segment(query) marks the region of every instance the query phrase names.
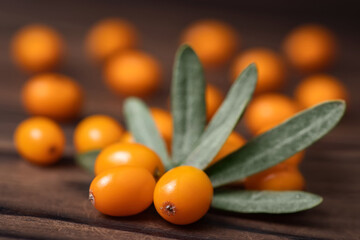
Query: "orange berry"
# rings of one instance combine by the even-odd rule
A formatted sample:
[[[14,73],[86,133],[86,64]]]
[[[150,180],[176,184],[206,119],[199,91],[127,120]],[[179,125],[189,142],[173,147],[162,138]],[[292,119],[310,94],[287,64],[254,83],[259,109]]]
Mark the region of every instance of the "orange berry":
[[[86,41],[86,47],[89,54],[92,58],[98,61],[102,61],[106,59],[115,53],[123,50],[133,48],[137,45],[138,39],[138,34],[134,26],[130,23],[122,19],[114,18],[108,18],[110,19],[105,19],[98,22],[91,28],[87,36]]]
[[[125,143],[136,143],[135,139],[134,138],[130,132],[125,132],[120,139],[120,142]],[[169,132],[165,132],[166,129],[170,129],[171,128],[166,128],[162,127],[159,131],[165,141],[166,146],[169,152],[171,152],[171,144],[172,140],[170,137],[170,140],[166,140],[165,137],[166,136],[165,134]],[[160,121],[155,121],[156,126],[158,126],[159,122]],[[161,132],[164,131],[164,133]],[[165,125],[166,127],[166,122]],[[172,132],[172,127],[171,130]],[[163,111],[162,109],[161,111]],[[171,136],[172,138],[172,135]]]
[[[51,74],[40,74],[33,77],[28,80],[23,87],[22,92],[22,101],[25,108],[30,114],[44,116],[57,120],[62,121],[73,119],[78,116],[81,110],[83,102],[83,93],[81,88],[75,81],[68,77],[60,74]]]
[[[260,128],[259,129],[259,130],[254,133],[255,136],[260,135],[272,129],[273,128],[274,128],[279,124],[277,123],[272,123],[270,124],[264,125]]]
[[[332,64],[336,55],[337,47],[336,41],[335,37],[330,30],[322,26],[313,24],[309,24],[307,25],[303,25],[292,30],[284,40],[284,50],[287,57],[291,63],[293,65],[298,69],[305,72],[317,71],[322,70]]]
[[[284,164],[279,164],[271,168],[246,178],[244,181],[245,188],[251,190],[270,190],[277,191],[298,190],[303,190],[305,186],[305,181],[302,175],[296,167]]]
[[[34,24],[26,26],[19,30],[15,35],[12,40],[11,45],[12,56],[17,65],[23,69],[29,72],[38,72],[51,70],[55,68],[61,60],[63,53],[63,42],[61,38],[58,33],[51,28],[47,26]]]
[[[14,137],[15,145],[17,150],[22,157],[26,160],[32,163],[40,165],[49,165],[54,163],[58,161],[62,155],[64,150],[65,144],[65,137],[63,132],[59,125],[53,121],[47,118],[41,117],[32,117],[20,123],[15,132]]]
[[[300,164],[304,157],[305,153],[304,149],[303,151],[301,151],[295,154],[289,158],[284,161],[283,163],[289,165],[297,167]]]
[[[91,183],[89,191],[89,198],[96,209],[104,214],[112,216],[128,216],[137,214],[148,208],[151,204],[155,185],[155,181],[152,175],[146,169],[134,167],[125,166],[121,167],[109,169],[96,176]]]
[[[293,167],[297,168],[303,159],[305,154],[305,152],[304,150],[295,154],[289,158],[269,169],[262,172],[268,171],[265,173],[269,173],[276,169],[284,169],[288,167]],[[231,185],[236,186],[243,185],[246,178],[242,180],[241,180],[231,183]],[[256,181],[262,177],[255,178],[255,177],[248,180],[248,184],[258,184],[258,182],[254,182],[253,180],[255,179]],[[257,176],[261,174],[256,174],[253,176],[257,175]],[[260,176],[264,176],[267,174],[264,174]]]
[[[152,56],[140,51],[125,51],[113,56],[106,64],[104,70],[104,74],[106,82],[109,88],[119,95],[144,97],[149,95],[157,89],[160,83],[161,75],[161,69],[159,63]]]
[[[173,127],[172,118],[171,114],[167,111],[163,110],[159,108],[150,108],[150,112],[152,116],[157,129],[164,140],[169,150],[171,149],[172,137]],[[132,143],[136,142],[134,138],[130,132],[125,132],[121,138],[120,142],[125,142]]]
[[[125,143],[136,143],[135,139],[134,138],[130,132],[126,131],[127,132],[124,132],[120,138],[120,142]]]
[[[285,82],[285,76],[286,74],[285,65],[282,58],[275,52],[269,49],[263,48],[254,48],[246,51],[240,54],[235,60],[233,64],[231,69],[232,81],[236,79],[242,71],[252,63],[256,64],[258,71],[258,78],[257,85],[255,91],[256,93],[260,93],[277,90],[282,88]]]
[[[123,130],[122,126],[114,119],[108,116],[104,115],[92,115],[82,120],[77,126],[74,133],[74,144],[77,152],[85,152],[87,151],[101,149],[107,146],[120,140]]]
[[[223,99],[224,101],[224,96],[223,94],[218,88],[211,84],[207,84],[205,94],[206,108],[207,120],[209,121],[216,112],[222,103]]]
[[[130,132],[125,132],[120,139],[120,142],[125,143],[136,143],[136,142],[133,136]],[[171,150],[171,140],[173,139],[167,140],[164,139],[166,144],[169,151]],[[158,126],[158,122],[155,122],[156,126]],[[165,138],[163,134],[162,135],[162,137]],[[161,131],[162,131],[163,130],[158,130]],[[159,132],[161,133],[163,132]]]
[[[308,108],[320,103],[324,101],[333,100],[337,99],[348,100],[348,96],[347,91],[344,85],[336,78],[329,75],[321,74],[317,74],[319,75],[314,75],[309,77],[305,79],[296,87],[295,92],[295,98],[303,108]]]
[[[253,134],[255,134],[261,130],[265,126],[273,126],[277,125],[296,114],[299,110],[297,105],[294,101],[287,97],[283,95],[274,93],[268,93],[254,98],[254,100],[250,103],[244,116],[246,125]]]
[[[149,148],[143,145],[135,143],[115,143],[103,149],[97,157],[95,163],[94,171],[96,176],[105,170],[121,166],[126,166],[139,167],[147,169],[153,176],[157,178],[161,176],[165,171],[164,167],[160,159],[156,153]]]
[[[213,188],[210,180],[204,172],[192,166],[181,166],[172,169],[163,175],[157,183],[154,192],[154,204],[157,211],[164,219],[172,223],[182,225],[193,223],[205,215],[209,208],[212,200],[213,192]]]
[[[190,45],[195,51],[199,57],[203,65],[207,68],[217,67],[225,64],[233,55],[238,46],[239,39],[237,34],[233,28],[227,24],[223,22],[215,20],[202,20],[192,24],[183,32],[182,37],[182,43],[186,43]]]
[[[218,153],[209,165],[211,165],[217,162],[226,156],[243,146],[246,142],[246,140],[239,134],[235,132],[232,132]]]
[[[170,113],[164,110],[157,108],[151,108],[150,111],[156,126],[159,132],[165,141],[168,147],[171,147],[173,128],[173,126],[172,117]]]

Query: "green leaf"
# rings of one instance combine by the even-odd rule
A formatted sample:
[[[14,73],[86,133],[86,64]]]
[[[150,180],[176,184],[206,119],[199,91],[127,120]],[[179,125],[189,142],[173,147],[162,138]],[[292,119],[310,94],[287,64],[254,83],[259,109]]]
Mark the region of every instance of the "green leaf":
[[[143,144],[151,149],[157,153],[161,159],[166,169],[171,168],[172,164],[169,157],[166,147],[165,143],[157,129],[150,112],[147,107],[143,101],[137,98],[132,97],[125,100],[124,107],[124,113],[127,126],[131,132],[137,142]]]
[[[101,150],[94,150],[83,153],[80,153],[75,155],[75,160],[77,164],[86,170],[91,173],[94,173],[94,169],[95,161],[97,157]]]
[[[232,153],[212,166],[206,171],[210,178],[214,187],[217,187],[246,177],[266,169],[277,164],[309,146],[322,137],[334,127],[339,121],[343,115],[345,110],[345,103],[342,101],[328,101],[307,110],[303,111],[287,121],[250,141],[240,149]]]
[[[217,112],[211,120],[208,126],[205,130],[199,141],[199,143],[186,159],[183,165],[190,165],[202,169],[206,168],[219,151],[238,122],[245,108],[250,100],[256,85],[257,75],[257,69],[255,64],[251,64],[240,75],[232,86],[224,101]]]
[[[324,200],[320,196],[306,192],[298,191],[257,191],[235,190],[223,190],[214,193],[212,204],[212,207],[219,209],[242,213],[269,213],[273,214],[292,213],[306,210],[314,207],[320,204]]]
[[[173,76],[171,90],[171,106],[173,121],[174,131],[172,143],[172,158],[174,163],[178,164],[184,160],[193,149],[195,144],[199,139],[204,130],[206,122],[205,88],[205,83],[203,71],[201,64],[196,54],[190,46],[186,45],[182,45],[179,49],[176,55],[173,72]]]

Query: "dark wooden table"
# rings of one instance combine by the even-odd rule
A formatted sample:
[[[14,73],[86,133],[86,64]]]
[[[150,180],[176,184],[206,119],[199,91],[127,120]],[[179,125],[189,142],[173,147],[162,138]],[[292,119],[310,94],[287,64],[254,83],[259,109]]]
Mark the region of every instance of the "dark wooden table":
[[[360,47],[359,28],[356,24],[356,10],[345,2],[343,7],[325,0],[313,5],[313,1],[297,3],[287,6],[287,1],[260,1],[244,3],[225,1],[220,5],[221,1],[160,1],[152,2],[135,0],[119,3],[114,1],[18,1],[0,1],[0,230],[0,238],[9,239],[138,239],[158,239],[165,238],[188,239],[359,239],[360,233],[360,98],[358,92],[360,88],[360,68],[359,63]],[[164,83],[156,96],[148,101],[149,105],[165,107],[164,101],[167,97],[173,57],[177,47],[180,31],[193,20],[205,17],[215,17],[229,22],[240,31],[243,40],[242,48],[264,46],[279,50],[284,35],[297,24],[310,21],[316,21],[326,24],[338,34],[341,50],[337,65],[328,72],[336,75],[347,85],[351,95],[351,103],[346,115],[339,126],[323,139],[308,149],[302,169],[307,181],[307,190],[324,196],[324,202],[317,208],[301,213],[284,215],[236,214],[212,210],[200,221],[188,226],[174,226],[162,220],[151,207],[143,213],[133,217],[115,218],[102,215],[93,208],[87,199],[89,184],[93,177],[73,163],[72,133],[76,123],[62,125],[68,138],[66,155],[59,164],[48,168],[35,167],[22,160],[15,151],[12,141],[12,134],[18,123],[28,117],[23,110],[19,100],[20,87],[29,76],[19,71],[12,63],[9,56],[9,44],[11,36],[19,27],[32,22],[44,22],[57,28],[64,36],[67,46],[67,59],[60,71],[80,81],[86,91],[86,105],[83,114],[105,113],[121,119],[122,100],[111,94],[102,83],[100,69],[89,62],[84,55],[83,46],[84,35],[93,22],[106,16],[118,16],[131,20],[139,29],[142,41],[141,48],[156,56],[164,66]],[[229,87],[228,68],[207,72],[207,80],[217,85],[225,91]],[[291,94],[294,86],[301,76],[291,73],[286,93]],[[244,130],[240,123],[240,132]]]

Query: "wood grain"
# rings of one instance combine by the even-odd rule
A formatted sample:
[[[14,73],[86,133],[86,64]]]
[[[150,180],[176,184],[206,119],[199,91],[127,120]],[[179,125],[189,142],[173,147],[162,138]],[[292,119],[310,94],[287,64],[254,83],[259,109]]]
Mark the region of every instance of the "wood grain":
[[[111,1],[0,1],[0,209],[0,238],[7,239],[217,239],[359,239],[360,233],[360,161],[360,95],[356,93],[360,89],[358,59],[360,52],[358,27],[353,20],[355,12],[350,9],[346,14],[342,7],[328,4],[329,10],[313,17],[308,17],[305,13],[318,13],[322,6],[315,5],[307,6],[298,4],[298,11],[294,8],[290,12],[283,7],[284,1],[263,2],[264,9],[253,3],[240,4],[234,1],[162,1],[153,2],[137,0],[123,2]],[[228,21],[242,34],[242,49],[255,46],[264,46],[279,50],[283,38],[290,29],[298,24],[312,20],[326,24],[338,33],[341,50],[337,64],[329,72],[341,78],[350,90],[351,100],[346,116],[338,127],[308,150],[301,168],[307,181],[307,190],[322,195],[325,201],[316,208],[302,213],[282,215],[238,214],[212,210],[200,221],[189,226],[175,226],[163,221],[152,207],[137,216],[122,218],[107,217],[97,212],[87,200],[88,190],[92,177],[73,163],[72,133],[77,122],[62,124],[67,138],[66,154],[59,164],[46,168],[30,165],[18,156],[12,142],[12,134],[18,123],[28,117],[22,108],[19,96],[21,86],[29,76],[21,72],[14,66],[8,53],[11,36],[19,27],[32,22],[44,22],[58,29],[64,36],[67,46],[67,58],[59,71],[75,78],[86,90],[86,103],[83,116],[96,113],[110,114],[122,121],[121,110],[123,100],[111,94],[102,83],[101,69],[90,62],[83,51],[83,41],[87,30],[96,20],[109,16],[119,16],[129,19],[138,27],[142,38],[141,48],[157,57],[163,66],[164,74],[163,84],[155,97],[146,100],[149,105],[166,107],[173,59],[181,30],[193,20],[210,16]],[[207,80],[225,91],[230,87],[227,68],[205,72]],[[303,77],[289,70],[289,84],[284,92],[291,94],[296,83]],[[237,129],[249,138],[241,122]],[[339,18],[334,18],[334,13],[340,13]]]

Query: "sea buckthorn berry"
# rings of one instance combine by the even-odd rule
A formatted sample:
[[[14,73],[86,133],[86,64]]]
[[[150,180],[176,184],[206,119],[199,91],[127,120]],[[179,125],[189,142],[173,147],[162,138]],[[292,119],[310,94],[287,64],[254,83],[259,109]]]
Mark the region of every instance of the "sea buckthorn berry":
[[[128,49],[133,48],[137,45],[138,39],[138,34],[134,26],[130,23],[122,19],[114,18],[108,18],[110,19],[105,19],[98,22],[92,27],[87,36],[86,40],[86,44],[87,50],[90,56],[94,59],[98,61],[102,61],[106,59],[115,53],[124,50]]]
[[[173,128],[173,124],[172,117],[170,113],[164,110],[157,108],[151,108],[150,111],[156,126],[159,132],[165,141],[169,149],[171,147]]]
[[[172,117],[170,113],[164,110],[157,108],[150,108],[150,112],[152,116],[157,129],[164,140],[169,150],[171,149],[172,136],[173,128]],[[125,132],[122,136],[120,140],[120,142],[134,143],[136,142],[134,138],[130,132]]]
[[[123,96],[131,96],[146,97],[155,91],[159,86],[161,78],[161,69],[159,63],[151,56],[141,51],[129,50],[115,55],[106,62],[104,70],[104,77],[109,88],[116,93]]]
[[[65,137],[63,132],[59,125],[50,119],[42,117],[32,117],[20,123],[15,132],[14,137],[15,145],[17,150],[22,157],[26,160],[32,163],[40,165],[49,165],[54,163],[58,161],[62,155],[64,150],[65,144]]]
[[[17,65],[26,71],[31,72],[38,72],[47,71],[51,70],[57,66],[61,59],[63,55],[63,42],[61,38],[58,33],[51,28],[43,25],[37,25],[35,24],[26,26],[18,31],[15,35],[12,40],[12,44],[11,48],[12,52],[12,56]]]
[[[218,88],[211,84],[207,84],[205,92],[206,110],[207,118],[208,122],[216,112],[222,103],[224,98],[224,96],[223,94]]]
[[[233,55],[238,46],[239,39],[238,35],[232,27],[225,23],[220,21],[214,20],[201,20],[190,25],[184,32],[182,36],[182,43],[186,43],[190,45],[195,51],[199,57],[203,65],[207,68],[218,67],[226,63]]]
[[[260,128],[258,128],[260,129],[253,134],[256,135],[260,135],[278,126],[278,123],[275,122],[270,124],[264,125]]]
[[[347,91],[344,85],[336,78],[329,75],[321,74],[317,74],[319,75],[314,75],[309,77],[305,79],[296,87],[295,92],[295,97],[299,104],[304,108],[308,108],[324,101],[333,100],[337,99],[348,100],[348,96]]]
[[[192,166],[181,166],[172,169],[163,175],[157,183],[154,192],[154,204],[157,211],[164,219],[172,223],[182,225],[193,223],[205,215],[209,208],[213,197],[213,188],[210,180],[204,172]]]
[[[333,63],[337,50],[337,46],[335,37],[331,31],[324,27],[319,25],[309,24],[298,27],[291,31],[285,39],[284,44],[284,50],[286,55],[289,60],[295,67],[301,71],[306,72],[310,72],[323,70],[327,67]]]
[[[263,48],[254,48],[246,51],[240,54],[235,60],[231,69],[232,81],[234,81],[242,71],[252,63],[256,64],[258,71],[258,78],[257,85],[255,91],[256,93],[260,93],[277,90],[281,89],[284,86],[286,73],[285,66],[282,58],[275,52],[269,49]]]
[[[123,128],[116,120],[111,117],[104,115],[92,115],[82,120],[77,126],[74,133],[74,142],[77,152],[85,152],[87,151],[101,149],[111,144],[119,141],[123,132]]]
[[[96,176],[105,170],[121,166],[128,166],[139,167],[147,169],[154,177],[158,178],[163,174],[165,170],[163,165],[160,159],[156,153],[149,148],[143,145],[135,143],[115,143],[103,149],[98,156],[95,162],[95,166],[94,168]]]
[[[109,169],[96,176],[91,183],[89,191],[89,199],[97,210],[104,214],[112,216],[128,216],[137,214],[145,210],[151,205],[155,184],[155,180],[148,170],[141,168],[124,166],[121,167]]]
[[[285,164],[278,164],[276,166],[246,178],[244,181],[245,188],[251,190],[271,190],[276,191],[297,190],[303,190],[305,186],[305,181],[302,175],[296,167]]]
[[[265,126],[274,126],[279,124],[287,119],[291,117],[298,112],[299,108],[297,104],[292,100],[284,95],[272,93],[268,93],[254,98],[254,99],[249,105],[247,110],[245,114],[245,124],[254,135],[259,131]]]
[[[135,139],[134,138],[130,132],[126,131],[125,134],[124,132],[120,138],[120,142],[123,143],[136,143]]]
[[[305,151],[300,151],[284,161],[283,163],[286,164],[297,167],[298,165],[299,167],[299,165],[303,159],[305,155]]]
[[[60,74],[48,74],[40,74],[33,77],[28,80],[23,87],[22,92],[22,101],[25,108],[30,114],[43,116],[51,118],[55,120],[64,121],[73,119],[78,116],[81,111],[83,102],[83,93],[81,88],[75,81],[68,77]]]
[[[235,132],[232,132],[218,153],[209,165],[211,165],[217,162],[226,156],[243,146],[246,142],[246,140],[239,134]]]

